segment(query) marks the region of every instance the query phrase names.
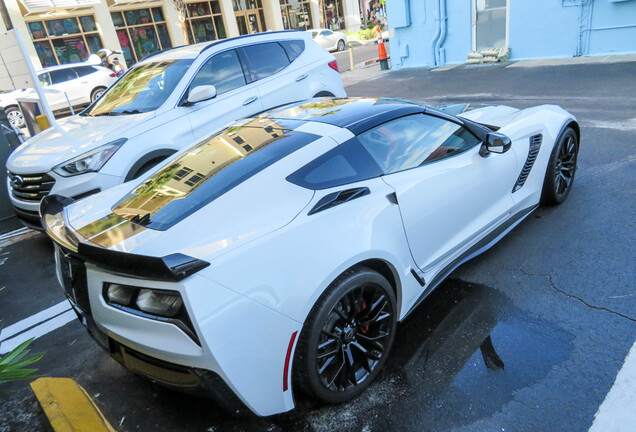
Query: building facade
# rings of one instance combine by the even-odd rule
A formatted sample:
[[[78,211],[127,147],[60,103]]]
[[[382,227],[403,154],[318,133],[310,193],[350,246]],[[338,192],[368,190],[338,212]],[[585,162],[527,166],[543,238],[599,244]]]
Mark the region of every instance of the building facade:
[[[510,48],[510,59],[552,58],[595,55],[636,53],[636,0],[468,0],[459,2],[454,0],[387,0],[387,14],[391,35],[392,67],[432,67],[450,63],[464,63],[470,51],[488,48]]]
[[[153,53],[170,47],[274,30],[305,30],[326,26],[343,30],[358,30],[360,26],[358,0],[170,0],[143,1],[133,0],[1,0],[5,7],[4,11],[13,27],[21,36],[26,46],[30,59],[37,69],[48,66],[83,61],[102,47],[121,52],[120,61],[129,66]],[[7,27],[6,20],[0,20],[0,31],[5,32]]]

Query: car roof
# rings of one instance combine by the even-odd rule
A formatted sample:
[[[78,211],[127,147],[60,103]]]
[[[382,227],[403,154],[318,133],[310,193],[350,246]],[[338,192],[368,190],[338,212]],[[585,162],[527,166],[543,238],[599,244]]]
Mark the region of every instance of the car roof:
[[[93,67],[101,67],[100,65],[83,62],[79,62],[77,63],[70,63],[58,65],[50,66],[43,68],[43,70],[39,71],[37,73],[48,72],[75,67],[84,67],[88,66]]]
[[[152,61],[161,61],[183,59],[194,59],[207,50],[239,40],[260,39],[267,40],[268,36],[284,34],[293,35],[304,35],[305,31],[289,30],[282,31],[272,31],[216,40],[209,42],[204,42],[167,49],[150,55],[141,60],[140,63],[152,59]]]
[[[275,120],[280,119],[310,121],[328,124],[348,129],[355,134],[357,134],[390,120],[407,115],[426,111],[427,107],[418,103],[392,98],[318,98],[312,100],[283,106],[267,112],[260,116]]]

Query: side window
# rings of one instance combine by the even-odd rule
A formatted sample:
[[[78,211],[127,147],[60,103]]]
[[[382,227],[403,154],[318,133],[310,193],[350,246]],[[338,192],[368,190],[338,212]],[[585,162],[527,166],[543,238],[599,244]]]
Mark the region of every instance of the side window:
[[[280,43],[283,47],[288,57],[290,62],[292,62],[304,51],[305,45],[303,40],[289,40],[285,41],[281,41]]]
[[[51,71],[50,73],[52,84],[58,84],[78,78],[77,73],[71,68],[62,69]]]
[[[246,85],[246,80],[239,60],[235,50],[230,50],[218,54],[207,60],[198,72],[192,82],[190,89],[200,85],[214,85],[217,90],[217,94],[222,94],[240,87]]]
[[[96,69],[90,66],[78,66],[80,67],[75,67],[73,68],[80,78],[81,77],[82,77],[90,74],[95,72],[97,70]]]
[[[278,72],[288,66],[290,62],[285,51],[281,45],[275,42],[267,43],[246,46],[241,49],[246,56],[250,67],[252,81],[254,81],[265,78]]]
[[[48,73],[43,73],[38,75],[38,78],[42,87],[45,87],[51,85],[51,81],[50,74]]]
[[[481,141],[460,125],[437,117],[423,114],[416,114],[397,119],[374,128],[361,134],[357,137],[374,159],[382,168],[386,174],[401,171],[458,154],[477,144]]]
[[[348,141],[339,145],[298,170],[287,177],[288,181],[300,186],[311,189],[324,189],[364,180],[383,175],[383,171],[355,137]]]

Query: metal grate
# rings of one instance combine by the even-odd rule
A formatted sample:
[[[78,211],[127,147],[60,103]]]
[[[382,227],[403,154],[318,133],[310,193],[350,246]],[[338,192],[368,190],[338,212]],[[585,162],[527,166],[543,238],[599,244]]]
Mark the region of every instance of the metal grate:
[[[540,149],[542,142],[542,134],[530,136],[529,143],[529,152],[527,158],[525,162],[522,170],[514,186],[512,191],[513,193],[519,190],[525,183],[528,177],[536,159]]]
[[[27,201],[38,202],[44,197],[49,194],[55,183],[55,179],[47,174],[31,174],[21,175],[9,172],[7,172],[11,191],[11,193],[15,198]]]

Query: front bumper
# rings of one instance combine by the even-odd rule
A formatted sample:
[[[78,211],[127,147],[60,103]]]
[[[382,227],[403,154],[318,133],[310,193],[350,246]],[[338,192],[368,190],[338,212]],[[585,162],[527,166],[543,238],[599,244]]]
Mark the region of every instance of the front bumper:
[[[56,194],[74,199],[80,199],[122,183],[123,179],[119,177],[98,173],[91,173],[70,177],[62,177],[52,172],[38,175],[46,176],[51,179],[52,188],[44,190],[40,195],[44,196]],[[26,227],[43,230],[39,220],[39,209],[41,197],[35,197],[32,199],[26,199],[14,195],[10,177],[7,175],[6,186],[12,205],[17,216]],[[22,174],[11,172],[15,176],[28,177],[33,174]]]
[[[95,339],[118,361],[125,367],[156,382],[179,390],[208,395],[219,401],[222,406],[233,408],[237,398],[257,415],[271,415],[287,411],[294,407],[291,387],[283,390],[284,382],[290,382],[291,370],[284,376],[286,356],[292,334],[301,330],[301,324],[275,311],[210,280],[199,273],[175,281],[159,280],[146,276],[140,278],[101,267],[93,257],[87,262],[82,251],[86,248],[63,218],[43,215],[48,232],[56,243],[56,262],[58,278],[80,319]],[[179,292],[197,337],[196,341],[176,325],[163,321],[150,319],[110,306],[103,297],[105,283],[113,283],[160,290],[164,289]],[[63,212],[59,207],[43,205],[43,211]],[[117,263],[105,256],[114,251],[104,250],[103,263]],[[134,259],[139,255],[127,254]]]

